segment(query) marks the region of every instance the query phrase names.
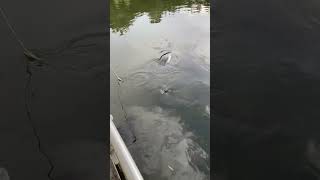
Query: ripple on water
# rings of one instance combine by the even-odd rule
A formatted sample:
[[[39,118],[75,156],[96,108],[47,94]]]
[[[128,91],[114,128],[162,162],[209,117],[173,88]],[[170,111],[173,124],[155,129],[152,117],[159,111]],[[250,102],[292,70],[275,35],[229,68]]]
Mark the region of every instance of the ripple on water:
[[[155,87],[159,88],[158,87],[164,84],[168,84],[176,79],[176,76],[181,73],[180,72],[175,66],[168,65],[166,66],[162,66],[154,62],[137,69],[131,73],[130,74],[127,79],[129,83],[135,87],[139,87],[144,86],[142,87],[154,89]]]

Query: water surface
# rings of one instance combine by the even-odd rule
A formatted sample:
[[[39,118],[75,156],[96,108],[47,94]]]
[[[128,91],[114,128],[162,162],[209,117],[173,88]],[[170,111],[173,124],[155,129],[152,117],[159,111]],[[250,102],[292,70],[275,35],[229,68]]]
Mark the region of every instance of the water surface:
[[[271,0],[265,1],[245,0],[241,1],[233,0],[217,1],[217,10],[214,16],[215,24],[214,45],[213,86],[214,90],[212,108],[214,112],[213,129],[213,165],[212,169],[217,180],[288,180],[310,180],[319,179],[320,165],[319,157],[320,151],[319,144],[320,140],[319,127],[320,88],[319,63],[320,26],[319,22],[320,14],[320,5],[318,1],[308,0],[304,1],[294,0]]]
[[[0,80],[1,84],[0,93],[0,172],[0,179],[7,179],[6,175],[14,180],[46,180],[50,179],[59,180],[68,180],[72,179],[83,180],[93,179],[98,180],[104,180],[108,178],[109,163],[106,159],[108,155],[108,135],[109,125],[108,90],[106,83],[109,79],[108,68],[108,43],[107,33],[105,28],[108,24],[106,20],[106,0],[100,0],[89,1],[65,0],[45,1],[39,0],[21,1],[15,0],[2,0],[1,5],[18,36],[31,51],[39,54],[45,63],[41,64],[29,61],[24,55],[23,51],[2,18],[0,18]]]
[[[120,83],[111,71],[111,100],[111,112],[115,118],[115,122],[125,140],[145,179],[200,179],[209,179],[209,158],[210,145],[209,141],[210,109],[210,102],[209,98],[210,92],[210,12],[209,3],[205,1],[189,1],[185,0],[175,1],[166,1],[154,0],[150,1],[138,0],[112,0],[110,4],[110,19],[111,69],[122,79]],[[170,62],[160,65],[157,60],[162,54],[164,50],[172,52],[172,57]]]

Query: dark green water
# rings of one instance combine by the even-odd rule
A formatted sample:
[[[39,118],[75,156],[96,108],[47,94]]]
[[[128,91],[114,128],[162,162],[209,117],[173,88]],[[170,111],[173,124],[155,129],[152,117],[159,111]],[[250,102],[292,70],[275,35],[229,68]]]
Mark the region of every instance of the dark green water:
[[[121,1],[113,0],[110,4],[110,16],[111,32],[110,36],[111,68],[122,80],[119,86],[116,76],[111,73],[111,90],[110,94],[111,112],[115,118],[115,122],[125,140],[145,179],[192,179],[196,180],[209,179],[210,123],[210,99],[210,13],[209,2],[180,0],[176,1],[147,0],[125,0]],[[170,50],[172,54],[171,61],[162,66],[155,60],[161,56],[163,50]],[[132,143],[135,137],[136,141]]]

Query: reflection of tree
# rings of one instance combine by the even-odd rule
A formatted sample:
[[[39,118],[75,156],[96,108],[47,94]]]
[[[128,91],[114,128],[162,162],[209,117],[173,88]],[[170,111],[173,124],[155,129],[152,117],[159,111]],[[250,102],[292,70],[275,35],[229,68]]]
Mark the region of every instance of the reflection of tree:
[[[189,7],[193,9],[192,13],[199,12],[199,8],[203,5],[207,6],[211,5],[209,0],[110,0],[110,25],[113,32],[119,32],[121,35],[127,32],[129,28],[132,24],[135,18],[145,13],[150,17],[150,23],[160,23],[163,13],[168,12],[173,12],[177,11],[180,7]]]

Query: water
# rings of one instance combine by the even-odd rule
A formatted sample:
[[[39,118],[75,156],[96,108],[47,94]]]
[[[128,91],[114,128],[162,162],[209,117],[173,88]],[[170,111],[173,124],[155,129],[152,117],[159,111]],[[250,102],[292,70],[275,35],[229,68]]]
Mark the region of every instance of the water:
[[[120,131],[145,179],[192,179],[196,180],[209,179],[210,123],[210,51],[210,10],[209,3],[205,1],[190,1],[186,0],[170,1],[153,0],[149,1],[141,0],[111,0],[110,5],[110,22],[111,26],[110,43],[111,68],[117,75],[110,74],[111,92],[110,98],[111,112],[114,116],[115,122]],[[171,51],[171,60],[166,63],[160,63],[156,60],[165,52],[161,51]],[[122,81],[118,83],[118,75]]]
[[[214,84],[212,109],[214,114],[212,134],[213,170],[214,178],[218,180],[282,180],[286,179],[295,180],[310,180],[319,179],[320,160],[319,135],[319,110],[320,104],[319,87],[319,57],[320,27],[318,19],[320,18],[320,6],[319,1],[308,0],[304,1],[295,0],[289,1],[270,0],[266,1],[245,0],[241,1],[233,0],[223,0],[216,3],[217,10],[215,15],[214,52],[213,78]]]
[[[109,78],[107,35],[106,29],[107,25],[106,8],[107,1],[103,0],[84,1],[72,0],[60,0],[52,1],[32,0],[28,1],[2,0],[0,6],[5,12],[17,35],[24,43],[27,49],[38,55],[43,59],[43,63],[35,60],[31,60],[26,58],[22,49],[1,17],[0,22],[0,57],[0,78],[1,82],[0,95],[0,134],[0,179],[9,179],[23,180],[27,179],[40,180],[91,179],[104,180],[108,178],[108,149],[106,144],[108,140],[109,118],[107,97],[109,96],[107,83]],[[37,139],[34,130],[38,133]]]

